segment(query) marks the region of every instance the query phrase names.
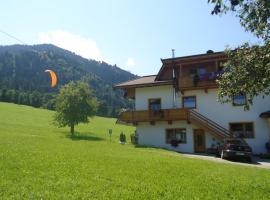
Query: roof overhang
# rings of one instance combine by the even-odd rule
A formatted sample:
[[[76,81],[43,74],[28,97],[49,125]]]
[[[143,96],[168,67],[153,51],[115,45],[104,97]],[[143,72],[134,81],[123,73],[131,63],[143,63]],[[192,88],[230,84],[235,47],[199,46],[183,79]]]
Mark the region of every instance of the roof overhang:
[[[193,55],[189,56],[178,57],[174,58],[161,59],[162,65],[157,75],[155,80],[159,80],[160,76],[162,73],[164,69],[168,67],[168,64],[174,63],[179,64],[187,64],[197,62],[205,62],[213,60],[225,60],[227,59],[227,55],[222,51],[220,52],[210,53]]]
[[[131,85],[122,85],[124,84],[118,85],[114,85],[113,88],[120,89],[136,88],[148,87],[159,86],[172,85],[173,83],[173,81],[171,80],[167,81],[158,81],[154,83],[137,84]]]
[[[172,84],[172,80],[155,81],[156,75],[151,75],[147,76],[144,76],[128,81],[114,85],[114,88],[126,89],[131,88],[151,87],[154,86],[170,85]]]

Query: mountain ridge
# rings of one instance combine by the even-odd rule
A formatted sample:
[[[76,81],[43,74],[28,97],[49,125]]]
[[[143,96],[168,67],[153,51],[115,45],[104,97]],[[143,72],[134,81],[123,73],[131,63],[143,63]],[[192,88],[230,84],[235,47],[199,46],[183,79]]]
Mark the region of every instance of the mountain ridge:
[[[46,104],[45,96],[55,96],[59,90],[60,87],[72,81],[83,80],[89,83],[89,84],[93,90],[94,97],[95,95],[101,103],[101,109],[98,113],[103,116],[115,116],[123,108],[129,108],[133,105],[131,102],[123,98],[123,93],[117,90],[113,90],[112,86],[117,83],[126,81],[139,77],[131,73],[120,68],[116,65],[111,65],[102,61],[96,61],[91,59],[87,59],[70,51],[61,48],[51,44],[39,44],[37,45],[18,45],[0,46],[0,89],[1,101],[6,101],[30,105],[37,107],[43,107],[53,109],[52,101],[49,107]],[[58,83],[57,88],[54,89],[50,87],[48,75],[43,72],[47,69],[51,69],[55,71],[58,77]],[[31,98],[32,92],[36,94],[33,96],[41,96],[39,101],[43,101],[44,102],[35,103],[31,102]],[[24,101],[20,101],[20,94],[24,94],[24,98],[28,98],[28,102]],[[51,102],[53,97],[50,98]]]

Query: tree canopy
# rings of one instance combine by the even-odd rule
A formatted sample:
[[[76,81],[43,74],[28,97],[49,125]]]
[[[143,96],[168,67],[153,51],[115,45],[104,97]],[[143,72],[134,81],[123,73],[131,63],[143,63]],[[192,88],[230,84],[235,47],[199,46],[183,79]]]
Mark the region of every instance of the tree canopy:
[[[59,94],[56,99],[56,112],[54,118],[54,123],[60,127],[70,126],[70,131],[73,136],[74,132],[74,126],[80,123],[88,123],[89,121],[88,117],[94,116],[96,113],[98,107],[98,103],[96,99],[92,95],[90,87],[85,83],[81,81],[76,82],[72,82],[62,87]]]
[[[247,100],[247,105],[244,107],[248,109],[250,105],[252,105],[254,97],[260,95],[270,95],[270,0],[231,0],[227,1],[219,0],[208,0],[208,2],[213,3],[214,7],[212,14],[217,14],[221,15],[232,11],[240,20],[240,24],[244,27],[246,31],[250,32],[260,40],[260,43],[256,44],[245,43],[234,49],[227,49],[228,61],[224,65],[224,73],[218,81],[219,89],[219,100],[222,102],[228,102],[232,101],[233,96],[240,94],[246,94]]]

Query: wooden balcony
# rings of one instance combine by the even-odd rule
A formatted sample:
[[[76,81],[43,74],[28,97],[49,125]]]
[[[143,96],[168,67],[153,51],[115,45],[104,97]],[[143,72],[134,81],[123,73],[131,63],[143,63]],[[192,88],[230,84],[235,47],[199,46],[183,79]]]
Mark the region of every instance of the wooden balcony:
[[[139,122],[147,122],[166,121],[170,122],[174,121],[183,120],[187,120],[187,114],[188,116],[187,110],[182,108],[177,108],[179,109],[164,109],[157,111],[150,110],[130,111],[122,112],[120,115],[118,120],[122,122],[135,124]]]
[[[222,69],[221,67],[222,61],[214,60],[212,61],[187,64],[182,64],[180,67],[179,82],[179,86],[180,90],[201,89],[216,88],[217,86],[216,80],[217,78],[220,74]]]
[[[215,88],[217,87],[216,80],[217,79],[202,80],[198,80],[198,81],[195,85],[193,78],[189,76],[185,76],[187,77],[180,77],[179,85],[180,89],[186,90],[184,89],[198,89],[211,88]]]

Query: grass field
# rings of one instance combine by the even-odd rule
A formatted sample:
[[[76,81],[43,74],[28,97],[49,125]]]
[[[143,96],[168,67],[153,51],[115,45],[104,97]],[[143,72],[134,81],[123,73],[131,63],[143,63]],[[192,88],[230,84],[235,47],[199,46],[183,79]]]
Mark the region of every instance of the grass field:
[[[130,144],[122,145],[118,144],[118,136],[122,130],[126,134],[129,142],[129,134],[133,132],[134,128],[115,124],[115,119],[96,117],[89,124],[76,127],[78,137],[72,139],[68,133],[68,128],[56,129],[51,123],[53,112],[45,110],[11,104],[0,103],[0,199],[270,199],[270,170],[214,162],[183,157],[178,153],[159,149],[136,147]],[[108,132],[109,127],[113,129],[112,143],[109,142]]]

